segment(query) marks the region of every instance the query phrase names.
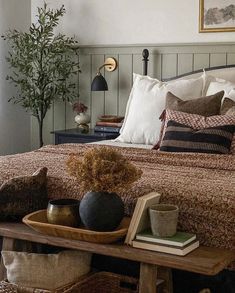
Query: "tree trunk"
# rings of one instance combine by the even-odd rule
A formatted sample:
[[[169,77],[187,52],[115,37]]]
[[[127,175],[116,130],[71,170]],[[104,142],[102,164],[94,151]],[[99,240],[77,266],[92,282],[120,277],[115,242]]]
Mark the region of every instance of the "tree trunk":
[[[39,137],[40,147],[42,147],[44,143],[43,142],[43,119],[39,119],[38,121],[39,125]]]

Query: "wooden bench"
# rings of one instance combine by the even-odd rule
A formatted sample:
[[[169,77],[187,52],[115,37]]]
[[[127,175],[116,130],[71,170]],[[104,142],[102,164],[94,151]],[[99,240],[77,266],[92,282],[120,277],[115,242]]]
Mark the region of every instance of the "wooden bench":
[[[15,240],[21,240],[29,242],[52,245],[67,248],[76,249],[93,253],[115,257],[140,262],[140,293],[156,293],[156,281],[157,277],[165,280],[165,292],[173,292],[170,274],[170,269],[172,268],[208,275],[215,275],[222,270],[233,261],[235,260],[235,253],[228,250],[201,246],[197,249],[184,257],[144,250],[129,247],[121,243],[109,244],[99,244],[73,240],[62,238],[49,236],[38,233],[25,225],[20,223],[0,223],[0,234],[3,238],[2,250],[14,250]],[[1,262],[1,279],[3,279],[5,273],[3,264]]]

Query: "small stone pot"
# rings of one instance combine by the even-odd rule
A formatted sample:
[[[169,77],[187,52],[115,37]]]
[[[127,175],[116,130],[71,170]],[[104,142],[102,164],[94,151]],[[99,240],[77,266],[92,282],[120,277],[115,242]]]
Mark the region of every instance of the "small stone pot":
[[[124,205],[122,200],[116,193],[100,192],[87,192],[84,196],[80,203],[79,211],[81,219],[86,228],[96,231],[112,231],[116,229],[119,225],[124,216]]]
[[[155,235],[161,237],[170,237],[176,234],[177,228],[179,209],[176,205],[164,204],[159,204],[152,206],[149,208],[149,212],[151,228],[153,235]]]
[[[59,199],[57,200],[50,200],[48,204],[47,211],[47,215],[48,223],[53,224],[74,227],[78,227],[80,222],[79,211],[79,200],[73,199]]]

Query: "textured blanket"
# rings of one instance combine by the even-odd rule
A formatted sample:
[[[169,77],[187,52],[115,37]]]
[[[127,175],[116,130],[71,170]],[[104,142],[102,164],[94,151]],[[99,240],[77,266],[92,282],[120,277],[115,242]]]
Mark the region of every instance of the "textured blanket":
[[[193,232],[197,234],[201,244],[232,249],[235,251],[235,155],[220,155],[185,153],[167,153],[150,150],[127,148],[115,148],[138,167],[143,170],[142,178],[138,181],[132,189],[120,195],[125,202],[126,214],[131,215],[134,209],[136,201],[138,197],[151,191],[158,191],[161,195],[161,202],[166,203],[170,203],[178,205],[180,209],[179,222],[179,229],[186,231]],[[55,146],[51,145],[42,148],[32,152],[10,156],[0,157],[0,183],[9,178],[15,176],[31,174],[40,167],[48,167],[48,194],[50,198],[81,198],[82,196],[77,183],[67,174],[65,163],[69,154],[74,153],[81,157],[88,148],[100,146],[90,145],[67,144]]]

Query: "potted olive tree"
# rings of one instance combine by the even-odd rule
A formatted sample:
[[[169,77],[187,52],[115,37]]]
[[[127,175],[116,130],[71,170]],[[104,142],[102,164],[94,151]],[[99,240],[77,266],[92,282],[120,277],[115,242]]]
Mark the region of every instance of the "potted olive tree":
[[[59,20],[66,12],[64,6],[59,9],[50,9],[45,2],[44,6],[38,8],[37,21],[31,25],[28,32],[21,32],[17,30],[9,30],[1,37],[9,43],[10,49],[9,53],[6,59],[9,63],[11,68],[11,74],[6,78],[15,85],[18,91],[16,95],[8,100],[19,104],[32,114],[37,119],[39,127],[39,136],[40,146],[43,146],[43,122],[47,112],[55,100],[60,99],[64,101],[72,102],[77,96],[76,87],[76,83],[72,80],[72,76],[78,74],[79,70],[78,57],[77,42],[74,37],[67,37],[62,34],[54,35],[54,29],[58,26]]]

